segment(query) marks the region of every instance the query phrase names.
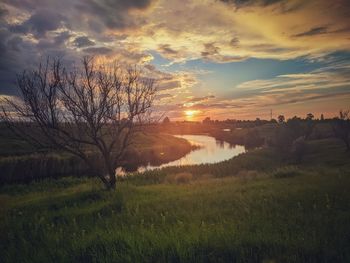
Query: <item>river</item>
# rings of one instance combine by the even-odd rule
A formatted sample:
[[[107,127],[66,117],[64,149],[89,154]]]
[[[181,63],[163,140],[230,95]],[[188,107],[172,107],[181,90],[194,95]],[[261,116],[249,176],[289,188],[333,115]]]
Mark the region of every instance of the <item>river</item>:
[[[239,145],[232,145],[226,142],[216,140],[214,137],[206,135],[175,135],[175,137],[183,138],[189,141],[193,145],[201,146],[200,148],[193,150],[189,153],[181,158],[177,160],[159,165],[157,166],[153,166],[149,164],[146,166],[141,166],[138,168],[138,172],[171,166],[193,165],[198,164],[215,163],[230,159],[233,157],[246,152],[245,146]]]

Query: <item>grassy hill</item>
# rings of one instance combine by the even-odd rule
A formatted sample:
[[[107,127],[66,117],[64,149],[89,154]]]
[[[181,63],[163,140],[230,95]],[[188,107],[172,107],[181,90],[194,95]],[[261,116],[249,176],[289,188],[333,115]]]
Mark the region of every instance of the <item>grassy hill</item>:
[[[302,163],[295,165],[265,149],[258,149],[219,164],[173,168],[150,172],[141,177],[131,176],[120,182],[117,190],[113,192],[102,190],[98,181],[92,178],[64,178],[57,180],[50,179],[26,185],[9,185],[0,187],[0,262],[234,262],[350,262],[350,167],[349,156],[340,142],[332,139],[308,142],[307,153]]]

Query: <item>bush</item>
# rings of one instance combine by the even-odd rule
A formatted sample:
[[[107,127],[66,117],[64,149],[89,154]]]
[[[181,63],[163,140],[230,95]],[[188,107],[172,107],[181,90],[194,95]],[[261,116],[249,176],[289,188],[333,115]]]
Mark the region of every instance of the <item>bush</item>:
[[[272,147],[280,157],[284,158],[289,156],[291,152],[291,148],[294,140],[294,135],[292,131],[285,125],[282,126],[277,128],[276,132],[274,137],[272,138],[267,142],[268,146]]]
[[[261,137],[259,133],[256,129],[249,129],[247,133],[244,137],[244,144],[247,148],[251,148],[258,147],[264,144],[264,138]]]

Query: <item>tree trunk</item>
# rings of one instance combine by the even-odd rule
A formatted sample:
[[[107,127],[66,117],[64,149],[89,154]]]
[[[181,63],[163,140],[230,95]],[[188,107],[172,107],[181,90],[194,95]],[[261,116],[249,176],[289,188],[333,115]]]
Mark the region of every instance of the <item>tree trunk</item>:
[[[108,189],[115,189],[116,187],[116,179],[115,170],[109,158],[109,156],[106,156],[105,159],[105,163],[106,169],[108,173],[107,177],[109,182]]]
[[[104,175],[100,175],[100,173],[98,176],[104,184],[107,189],[111,188],[110,187],[110,184],[109,179],[108,181]]]
[[[109,175],[110,179],[110,189],[115,189],[116,187],[116,178],[115,173],[113,173]]]

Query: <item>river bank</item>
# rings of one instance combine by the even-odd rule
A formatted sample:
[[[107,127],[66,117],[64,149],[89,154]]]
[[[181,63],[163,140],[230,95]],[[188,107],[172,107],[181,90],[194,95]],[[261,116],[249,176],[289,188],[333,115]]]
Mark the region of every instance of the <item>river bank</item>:
[[[32,153],[29,146],[25,147],[19,147],[17,152],[13,146],[12,142],[5,139],[1,139],[0,143],[2,147],[2,155],[0,158],[0,184],[13,183],[20,183],[47,178],[57,178],[65,176],[94,176],[85,163],[76,157],[66,153]],[[126,152],[121,162],[125,167],[133,168],[150,163],[157,165],[158,164],[175,160],[185,155],[195,148],[187,140],[175,137],[169,134],[157,133],[140,133],[135,136],[134,144]],[[26,152],[22,151],[26,148]]]

